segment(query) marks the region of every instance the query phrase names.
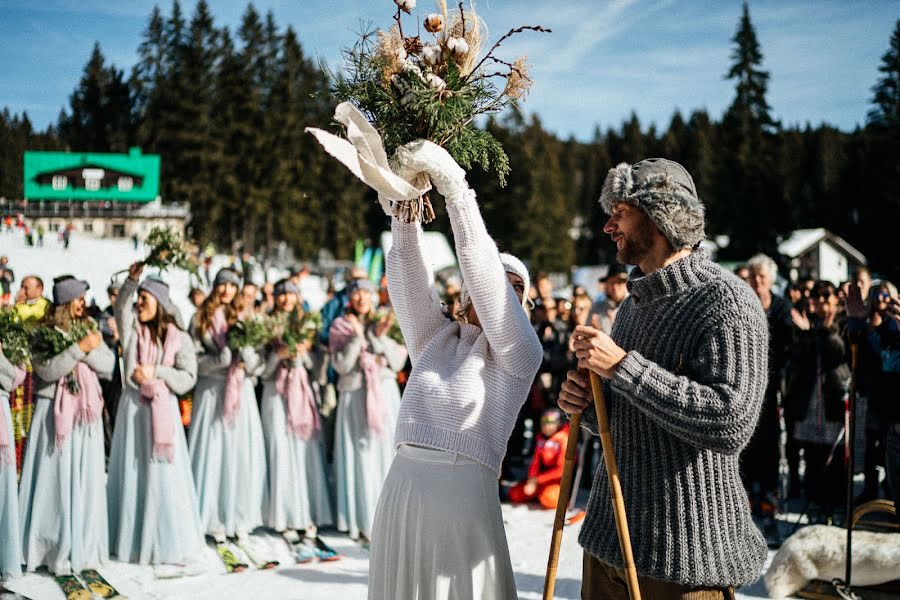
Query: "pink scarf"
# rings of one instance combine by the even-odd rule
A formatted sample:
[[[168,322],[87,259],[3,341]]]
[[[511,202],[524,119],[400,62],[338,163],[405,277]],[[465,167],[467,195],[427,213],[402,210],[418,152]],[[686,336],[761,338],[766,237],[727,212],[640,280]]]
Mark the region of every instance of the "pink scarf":
[[[57,448],[61,448],[74,427],[75,423],[91,423],[100,417],[102,410],[103,400],[97,376],[86,363],[78,361],[70,375],[63,376],[57,383],[54,407],[55,444]],[[78,384],[78,393],[74,394],[70,392],[67,379],[71,375]]]
[[[240,408],[240,396],[245,374],[243,369],[240,365],[239,357],[235,354],[229,367],[226,380],[223,403],[223,417],[227,427],[233,427]],[[214,342],[220,350],[227,346],[227,337],[228,327],[224,307],[219,307],[213,315],[211,332]]]
[[[171,463],[174,459],[175,424],[171,417],[169,402],[170,392],[165,382],[158,378],[141,383],[140,390],[141,397],[150,402],[153,443],[152,457],[163,459]],[[137,364],[157,365],[158,346],[152,339],[150,329],[145,325],[137,322]],[[174,365],[175,357],[181,346],[180,330],[171,322],[167,329],[163,349],[163,355],[159,365],[169,367]]]
[[[0,466],[6,464],[11,465],[15,463],[15,455],[9,434],[5,423],[0,423]],[[10,392],[14,392],[24,381],[27,375],[25,370],[17,366],[13,365],[15,373]],[[0,399],[0,401],[6,401],[6,399]]]
[[[295,365],[290,359],[281,362],[276,373],[275,384],[276,392],[286,401],[288,416],[288,427],[291,432],[305,441],[309,439],[314,431],[318,430],[320,426],[317,407],[306,369],[301,365]]]
[[[370,353],[364,340],[359,358],[359,362],[365,377],[367,388],[366,406],[367,410],[367,421],[369,428],[378,433],[383,432],[382,416],[385,409],[385,403],[381,392],[379,379],[380,367],[374,355]],[[329,351],[334,352],[342,350],[357,334],[351,322],[344,317],[340,317],[332,324],[329,335]]]

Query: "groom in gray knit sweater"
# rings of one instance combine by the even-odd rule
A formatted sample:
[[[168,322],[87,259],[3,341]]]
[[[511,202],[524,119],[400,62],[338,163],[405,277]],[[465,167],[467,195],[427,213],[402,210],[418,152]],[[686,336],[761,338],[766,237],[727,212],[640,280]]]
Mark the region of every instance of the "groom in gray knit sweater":
[[[757,423],[767,379],[768,328],[765,315],[750,287],[710,260],[709,253],[698,245],[704,237],[704,210],[691,176],[680,164],[663,159],[647,159],[633,165],[621,164],[608,172],[599,202],[610,217],[603,230],[616,242],[618,262],[636,265],[628,277],[629,297],[621,304],[610,336],[590,327],[578,326],[573,335],[579,369],[592,371],[604,378],[615,455],[617,459],[640,587],[644,598],[706,600],[733,598],[733,589],[757,580],[768,551],[763,537],[754,524],[739,473],[739,452],[749,441]],[[601,467],[596,474],[579,540],[585,551],[582,599],[628,599],[607,476]],[[571,370],[559,396],[559,406],[569,414],[583,413],[582,425],[597,435],[597,425],[588,378]]]

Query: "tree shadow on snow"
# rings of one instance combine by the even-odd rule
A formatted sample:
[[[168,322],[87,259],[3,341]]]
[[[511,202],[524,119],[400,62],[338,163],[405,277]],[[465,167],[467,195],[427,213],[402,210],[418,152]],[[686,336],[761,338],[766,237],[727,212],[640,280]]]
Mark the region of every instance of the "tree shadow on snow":
[[[520,596],[525,593],[536,593],[539,598],[544,588],[545,576],[527,573],[515,572],[515,578],[517,590]],[[562,600],[580,600],[581,582],[579,579],[564,578],[557,577],[554,586],[554,598]]]
[[[299,567],[294,568],[277,569],[276,573],[281,576],[290,578],[307,583],[315,583],[360,584],[364,586],[368,585],[368,579],[367,575],[359,575],[342,571],[329,572],[306,569]]]

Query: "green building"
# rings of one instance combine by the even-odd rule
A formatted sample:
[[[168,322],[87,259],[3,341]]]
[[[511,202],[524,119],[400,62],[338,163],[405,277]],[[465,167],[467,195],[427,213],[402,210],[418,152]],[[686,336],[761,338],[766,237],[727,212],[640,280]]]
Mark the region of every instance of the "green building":
[[[101,237],[138,237],[142,240],[153,226],[167,226],[183,232],[189,213],[187,206],[171,203],[163,204],[160,195],[160,176],[161,160],[159,155],[142,153],[141,148],[131,148],[128,153],[120,153],[25,151],[23,159],[24,199],[4,208],[4,213],[16,212],[22,215],[32,228],[42,227],[51,232],[66,228]]]
[[[160,155],[142,155],[140,148],[131,148],[128,154],[51,152],[45,151],[26,151],[24,155],[24,198],[29,201],[82,201],[149,202],[155,200],[159,194]]]

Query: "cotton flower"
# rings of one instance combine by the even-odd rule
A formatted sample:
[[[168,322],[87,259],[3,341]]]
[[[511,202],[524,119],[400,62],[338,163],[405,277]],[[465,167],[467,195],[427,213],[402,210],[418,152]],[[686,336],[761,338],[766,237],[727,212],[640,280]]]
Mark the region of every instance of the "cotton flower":
[[[442,54],[442,49],[436,45],[425,45],[421,54],[422,58],[426,64],[434,66],[441,62]]]
[[[451,53],[462,56],[469,52],[469,46],[465,39],[460,37],[450,37],[447,41],[447,47]]]
[[[402,10],[408,14],[409,14],[416,4],[416,0],[394,0],[395,4]]]
[[[428,85],[434,89],[438,91],[442,91],[446,86],[446,82],[441,78],[433,73],[426,74],[425,80]]]
[[[443,28],[443,20],[441,15],[432,13],[427,16],[424,21],[424,27],[428,32],[432,33],[436,33],[440,32]]]

